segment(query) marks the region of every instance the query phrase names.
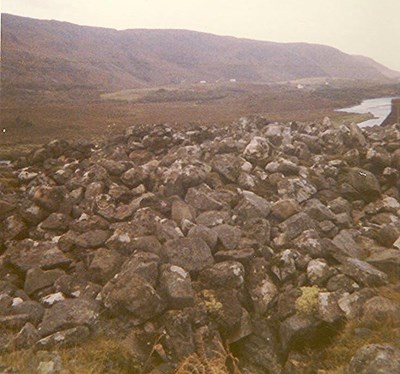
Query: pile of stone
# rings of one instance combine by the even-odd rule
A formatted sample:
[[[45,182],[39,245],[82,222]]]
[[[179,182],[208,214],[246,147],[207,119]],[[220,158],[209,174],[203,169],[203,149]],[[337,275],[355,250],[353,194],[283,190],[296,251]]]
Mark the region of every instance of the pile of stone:
[[[400,325],[400,304],[379,294],[380,286],[400,293],[400,129],[398,125],[362,130],[355,125],[335,125],[327,118],[321,123],[270,124],[264,118],[244,118],[228,127],[194,127],[180,132],[165,125],[132,127],[102,146],[54,141],[8,166],[19,182],[14,191],[0,189],[0,303],[1,345],[6,351],[34,347],[40,351],[78,344],[97,334],[109,334],[123,341],[139,365],[146,365],[148,372],[173,372],[178,362],[199,350],[197,336],[201,336],[206,357],[212,358],[216,347],[223,346],[237,356],[242,373],[302,373],[306,348],[322,344],[338,333],[346,321],[363,320],[367,326],[388,319]],[[388,373],[400,372],[399,350],[390,345],[365,346],[349,364],[348,373],[375,372],[373,364]]]

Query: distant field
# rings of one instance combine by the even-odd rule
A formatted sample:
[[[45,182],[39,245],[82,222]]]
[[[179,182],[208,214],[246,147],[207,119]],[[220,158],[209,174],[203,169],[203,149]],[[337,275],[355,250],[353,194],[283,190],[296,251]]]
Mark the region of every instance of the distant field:
[[[264,116],[271,121],[321,121],[326,115],[336,120],[359,122],[366,119],[365,115],[356,115],[334,112],[334,108],[340,108],[355,104],[366,98],[400,94],[400,85],[358,87],[356,83],[345,85],[341,82],[327,86],[318,83],[305,85],[302,89],[297,89],[297,83],[290,83],[274,85],[247,83],[193,85],[129,90],[107,93],[95,90],[87,91],[81,89],[62,91],[33,91],[14,89],[3,90],[1,104],[1,129],[6,128],[6,133],[0,132],[0,156],[9,150],[19,151],[32,144],[39,144],[55,138],[76,139],[85,138],[100,141],[131,125],[147,123],[166,123],[180,127],[189,124],[228,124],[242,116],[258,114]]]

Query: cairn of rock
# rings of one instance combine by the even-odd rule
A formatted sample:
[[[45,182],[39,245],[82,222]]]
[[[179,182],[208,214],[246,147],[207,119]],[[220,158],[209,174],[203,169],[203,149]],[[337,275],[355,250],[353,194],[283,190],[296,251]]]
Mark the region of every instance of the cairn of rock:
[[[361,320],[373,324],[388,318],[400,327],[400,304],[379,294],[381,286],[400,293],[400,129],[398,125],[361,129],[354,125],[335,125],[327,118],[321,123],[275,124],[258,117],[243,119],[227,127],[210,126],[176,130],[166,125],[130,127],[123,134],[98,147],[88,143],[51,142],[29,155],[1,168],[14,178],[14,183],[0,185],[0,345],[4,351],[28,348],[40,351],[81,344],[99,334],[118,337],[129,349],[136,362],[147,373],[174,373],[185,359],[197,359],[207,373],[220,350],[227,352],[242,373],[302,373],[307,367],[305,349],[327,343],[348,321]],[[363,347],[349,363],[348,373],[400,372],[399,350],[391,345],[376,344]]]

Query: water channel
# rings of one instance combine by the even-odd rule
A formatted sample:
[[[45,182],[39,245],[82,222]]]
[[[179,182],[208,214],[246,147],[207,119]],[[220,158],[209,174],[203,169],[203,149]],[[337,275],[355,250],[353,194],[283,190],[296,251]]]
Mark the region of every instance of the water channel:
[[[360,104],[352,107],[337,109],[336,111],[352,113],[357,113],[362,114],[367,113],[371,113],[375,118],[367,120],[358,124],[361,127],[380,125],[385,119],[391,111],[391,101],[397,97],[384,97],[378,98],[365,100]]]

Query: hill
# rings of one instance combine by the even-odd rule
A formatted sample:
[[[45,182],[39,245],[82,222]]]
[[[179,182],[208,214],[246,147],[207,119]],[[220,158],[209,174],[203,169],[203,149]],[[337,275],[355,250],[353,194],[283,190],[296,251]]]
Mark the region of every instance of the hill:
[[[82,87],[89,88],[100,88],[105,91],[129,88],[135,88],[173,84],[235,79],[239,81],[267,82],[275,82],[306,78],[320,77],[373,80],[385,81],[400,75],[369,59],[346,54],[332,47],[302,43],[277,43],[236,38],[182,30],[150,30],[136,29],[119,31],[112,29],[82,26],[64,22],[32,19],[2,13],[2,86],[7,89],[11,87],[37,89]]]

